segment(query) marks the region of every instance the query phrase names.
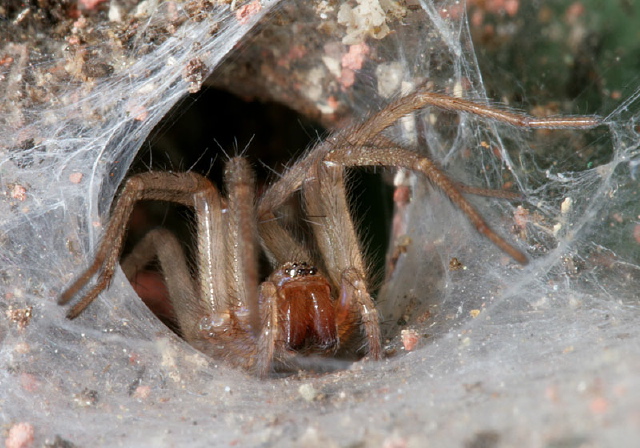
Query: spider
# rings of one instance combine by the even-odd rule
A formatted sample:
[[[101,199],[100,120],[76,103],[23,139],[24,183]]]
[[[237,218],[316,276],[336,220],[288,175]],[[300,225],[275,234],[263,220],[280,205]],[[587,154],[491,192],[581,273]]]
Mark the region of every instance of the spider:
[[[379,316],[369,287],[367,269],[347,201],[345,190],[345,167],[383,166],[408,169],[420,174],[465,214],[477,231],[517,262],[527,264],[526,255],[494,232],[463,194],[491,195],[490,191],[465,187],[453,182],[431,159],[386,137],[384,131],[402,117],[428,106],[477,115],[524,128],[590,128],[602,123],[598,117],[538,118],[499,109],[480,103],[436,93],[421,88],[406,96],[399,98],[365,120],[335,133],[309,151],[257,198],[252,171],[247,160],[238,156],[227,161],[224,177],[226,197],[206,178],[195,173],[148,172],[130,177],[124,185],[92,264],[60,295],[59,304],[66,304],[83,290],[95,275],[97,280],[68,311],[67,318],[74,319],[109,285],[118,262],[129,217],[136,202],[142,200],[168,201],[193,207],[196,219],[196,274],[192,275],[182,248],[175,236],[166,229],[151,230],[122,262],[121,267],[129,279],[156,257],[162,270],[181,336],[198,350],[263,377],[291,365],[301,356],[333,357],[346,347],[354,347],[369,358],[376,360],[382,356]],[[303,204],[304,217],[315,241],[304,241],[284,223],[279,214],[287,201],[298,193]],[[258,259],[260,252],[267,256],[274,272],[263,281],[259,279]]]

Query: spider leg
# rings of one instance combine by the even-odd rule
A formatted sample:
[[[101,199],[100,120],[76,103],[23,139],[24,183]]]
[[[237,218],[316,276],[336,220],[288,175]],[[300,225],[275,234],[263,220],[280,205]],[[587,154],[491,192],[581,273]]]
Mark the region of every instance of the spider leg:
[[[340,289],[341,293],[338,304],[336,318],[338,325],[338,336],[341,341],[349,338],[351,330],[354,328],[353,321],[360,322],[364,330],[367,340],[368,354],[372,359],[377,360],[381,358],[381,339],[379,315],[374,303],[368,291],[365,277],[354,268],[349,268],[342,272],[341,288]]]
[[[194,173],[183,173],[179,174],[150,172],[137,175],[128,179],[113,210],[111,219],[107,226],[105,234],[95,254],[93,263],[61,294],[58,303],[62,305],[66,304],[86,286],[93,277],[97,276],[96,284],[68,311],[67,317],[72,319],[78,316],[109,284],[114,274],[124,240],[126,224],[136,202],[140,200],[156,200],[173,202],[196,208],[196,215],[217,215],[202,210],[204,198],[218,198],[217,190],[207,179]],[[217,284],[216,288],[224,287],[224,283],[212,282]],[[215,310],[216,304],[211,303]],[[213,217],[213,221],[220,218]]]
[[[340,166],[329,166],[321,163],[314,166],[303,186],[306,214],[311,223],[318,247],[325,262],[329,277],[334,285],[340,285],[342,272],[349,268],[353,268],[364,276],[366,266],[361,254],[360,245],[348,206],[345,190],[344,169]]]
[[[349,147],[341,146],[329,151],[325,157],[326,162],[343,166],[389,166],[405,168],[421,173],[437,188],[447,195],[452,202],[465,214],[478,231],[500,249],[522,265],[528,264],[526,255],[506,241],[491,229],[480,214],[462,194],[452,180],[430,159],[407,149],[397,146],[391,148],[367,147]]]
[[[257,235],[254,198],[255,182],[251,168],[246,158],[236,157],[229,160],[225,168],[225,184],[228,196],[228,213],[226,233],[227,249],[229,263],[226,270],[230,287],[229,304],[232,313],[248,313],[249,323],[254,336],[258,336],[261,328],[258,294],[258,286],[259,282],[257,256]]]
[[[505,190],[495,189],[488,189],[469,186],[458,182],[453,182],[456,188],[461,192],[466,194],[470,194],[478,196],[490,197],[499,199],[516,200],[520,200],[525,199],[523,195],[517,192]]]
[[[278,291],[277,285],[269,281],[264,282],[258,287],[258,277],[256,233],[256,210],[254,202],[254,180],[249,164],[244,158],[236,157],[228,162],[225,172],[225,182],[228,194],[227,248],[230,267],[228,277],[232,292],[230,314],[240,327],[244,328],[244,314],[239,317],[238,313],[248,312],[248,321],[253,335],[252,342],[245,336],[237,337],[233,343],[255,344],[254,352],[255,363],[251,368],[259,375],[264,377],[271,373],[275,356],[279,362],[286,363],[290,355],[283,351],[277,351],[279,326]],[[298,261],[311,261],[308,252],[278,223],[272,212],[266,212],[260,217],[259,230],[263,245],[274,261],[281,263],[288,261],[293,257]]]
[[[157,257],[162,270],[171,303],[183,337],[188,341],[193,341],[198,334],[198,330],[194,324],[198,322],[203,313],[202,306],[196,293],[195,287],[182,246],[174,234],[166,229],[158,228],[150,231],[144,237],[134,248],[130,254],[121,261],[121,267],[128,279],[132,281],[137,273]]]
[[[277,290],[276,285],[270,282],[264,282],[260,288],[260,292],[262,308],[261,330],[258,336],[258,349],[256,363],[256,373],[262,377],[266,377],[270,373],[278,335],[278,321]]]
[[[464,193],[488,197],[500,198],[501,199],[515,200],[522,199],[522,195],[518,193],[505,190],[488,189],[475,187],[466,185],[459,182],[454,182],[454,183],[458,190]],[[376,146],[382,148],[395,148],[399,146],[392,140],[383,135],[379,135],[375,137],[375,144],[371,144],[366,146]],[[334,149],[337,148],[334,144]]]
[[[419,89],[414,92],[398,99],[363,122],[349,127],[331,138],[332,142],[347,141],[354,146],[370,144],[374,146],[382,142],[375,140],[381,132],[392,125],[401,117],[428,106],[434,106],[441,109],[468,113],[510,124],[518,127],[534,129],[588,129],[602,124],[602,120],[596,116],[579,116],[536,118],[523,113],[512,112],[483,103],[431,92],[424,89]]]
[[[193,196],[196,225],[196,245],[197,249],[196,254],[197,278],[199,290],[199,296],[203,302],[208,304],[210,314],[225,312],[228,306],[227,301],[227,278],[224,274],[228,264],[224,239],[225,235],[224,231],[226,223],[223,216],[223,208],[227,205],[221,197],[217,189],[207,180],[209,186],[203,190],[198,192]]]
[[[280,266],[289,261],[306,262],[311,262],[312,260],[308,252],[286,229],[281,226],[277,217],[271,212],[267,212],[260,216],[258,227],[262,245],[273,267]]]
[[[277,181],[273,183],[265,193],[261,197],[258,206],[258,215],[262,221],[268,220],[273,210],[276,210],[288,200],[294,192],[300,189],[302,185],[307,178],[310,169],[322,161],[325,145],[320,143],[287,170],[285,174]]]
[[[337,304],[336,317],[339,335],[347,337],[346,332],[353,328],[353,320],[359,320],[367,338],[368,354],[374,359],[379,359],[381,354],[379,316],[372,299],[367,289],[366,268],[359,242],[351,216],[345,194],[344,169],[340,166],[332,166],[318,162],[313,168],[303,186],[307,214],[312,224],[318,247],[324,260],[327,273],[332,283],[340,288],[340,297]]]
[[[305,157],[300,160],[278,181],[264,194],[259,203],[258,216],[278,208],[290,194],[301,187],[311,167],[322,162],[323,156],[327,151],[340,146],[348,147],[368,146],[387,147],[389,140],[381,133],[402,117],[423,108],[431,106],[450,111],[462,112],[510,124],[517,127],[533,129],[589,129],[603,124],[602,118],[595,116],[571,116],[539,118],[522,113],[509,111],[496,106],[428,91],[424,88],[420,88],[415,91],[394,101],[362,122],[351,125],[332,135],[323,143],[315,146]]]

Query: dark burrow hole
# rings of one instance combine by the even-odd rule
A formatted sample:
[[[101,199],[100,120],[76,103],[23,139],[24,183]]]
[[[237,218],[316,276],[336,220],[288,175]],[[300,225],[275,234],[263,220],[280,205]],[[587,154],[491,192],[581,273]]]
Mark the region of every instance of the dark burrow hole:
[[[154,129],[136,157],[129,171],[129,176],[151,170],[181,172],[190,170],[207,176],[224,194],[223,175],[225,163],[231,156],[242,155],[249,160],[255,172],[258,195],[312,145],[328,133],[325,129],[281,104],[246,101],[222,90],[206,88],[200,92],[187,97],[174,107]],[[393,208],[391,189],[380,174],[361,170],[349,170],[349,186],[348,197],[369,266],[374,289],[382,277],[390,223]],[[193,213],[189,208],[156,201],[143,201],[138,203],[131,217],[123,255],[127,254],[146,233],[157,227],[167,228],[179,237],[189,259],[193,260],[195,238]],[[153,263],[135,278],[133,287],[146,304],[167,326],[178,332],[159,267]],[[261,266],[263,280],[270,274],[271,269],[262,255]],[[192,261],[191,270],[196,270]]]

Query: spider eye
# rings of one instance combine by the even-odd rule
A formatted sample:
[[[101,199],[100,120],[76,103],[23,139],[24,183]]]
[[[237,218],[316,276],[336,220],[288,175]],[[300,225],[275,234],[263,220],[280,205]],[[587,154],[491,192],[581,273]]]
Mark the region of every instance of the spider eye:
[[[315,275],[317,274],[317,267],[313,266],[306,262],[294,262],[286,265],[283,269],[284,272],[288,277],[293,278],[304,276]]]

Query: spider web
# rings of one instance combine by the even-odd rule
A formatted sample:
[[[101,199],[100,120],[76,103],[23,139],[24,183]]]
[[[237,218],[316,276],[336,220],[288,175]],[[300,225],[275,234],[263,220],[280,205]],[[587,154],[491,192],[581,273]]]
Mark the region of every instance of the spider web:
[[[480,73],[463,4],[455,1],[385,2],[359,0],[351,3],[238,2],[234,10],[221,2],[115,2],[99,5],[79,4],[80,12],[63,2],[45,12],[7,5],[0,73],[3,92],[0,155],[0,284],[2,316],[0,323],[0,418],[5,427],[17,432],[25,422],[35,431],[35,445],[54,442],[56,435],[79,446],[260,445],[380,445],[397,441],[420,446],[431,444],[622,445],[636,439],[638,348],[638,209],[636,173],[640,123],[639,92],[621,92],[619,101],[589,105],[543,97],[553,83],[510,79],[498,70]],[[396,187],[410,187],[411,202],[396,204],[390,251],[402,245],[403,251],[378,298],[395,357],[337,374],[259,381],[209,360],[172,335],[137,299],[122,273],[81,318],[70,323],[55,301],[62,288],[89,262],[116,191],[134,156],[156,124],[190,89],[196,90],[211,71],[215,82],[251,95],[277,98],[332,127],[380,108],[387,100],[428,82],[437,91],[483,101],[512,99],[530,111],[539,105],[545,113],[600,113],[606,125],[592,131],[529,132],[479,118],[427,109],[399,122],[389,134],[432,155],[454,178],[468,185],[519,190],[525,195],[521,202],[471,198],[496,231],[529,253],[531,261],[525,268],[516,265],[474,231],[452,204],[413,175],[395,176]],[[414,329],[422,337],[417,350],[404,354],[397,335],[401,329]],[[493,26],[521,43],[502,20]],[[472,2],[472,23],[484,10]],[[450,269],[452,258],[460,260],[462,269]],[[248,30],[272,11],[253,34]],[[539,33],[559,31],[548,24]]]

